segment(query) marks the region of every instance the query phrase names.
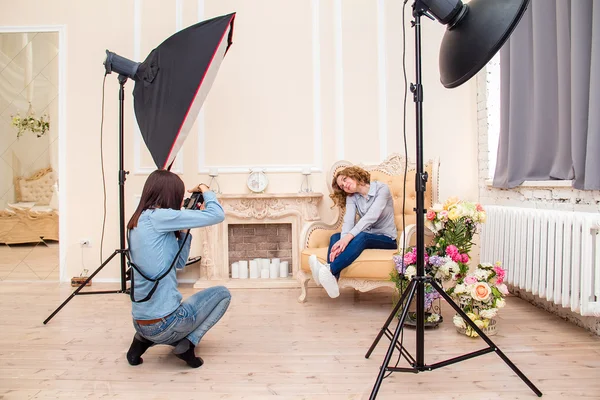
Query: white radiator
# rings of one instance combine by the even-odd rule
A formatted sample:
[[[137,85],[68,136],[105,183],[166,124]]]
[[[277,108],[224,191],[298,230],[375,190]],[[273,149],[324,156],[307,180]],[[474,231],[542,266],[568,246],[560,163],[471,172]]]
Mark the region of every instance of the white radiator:
[[[481,238],[481,262],[492,262],[501,261],[507,271],[507,283],[579,313],[584,316],[600,316],[600,246],[598,234],[600,226],[600,214],[594,213],[559,211],[497,206],[486,206],[487,222],[482,225]]]

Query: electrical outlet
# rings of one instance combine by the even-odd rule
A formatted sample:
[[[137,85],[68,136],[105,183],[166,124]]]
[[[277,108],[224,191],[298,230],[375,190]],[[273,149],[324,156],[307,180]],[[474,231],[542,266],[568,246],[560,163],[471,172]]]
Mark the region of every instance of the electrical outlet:
[[[91,247],[91,243],[89,239],[81,239],[80,242],[81,247]]]

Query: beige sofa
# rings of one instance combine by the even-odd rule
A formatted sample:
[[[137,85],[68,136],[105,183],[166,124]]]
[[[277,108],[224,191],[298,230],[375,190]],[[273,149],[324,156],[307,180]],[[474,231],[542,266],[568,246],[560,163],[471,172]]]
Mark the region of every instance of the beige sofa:
[[[408,244],[412,241],[416,228],[415,224],[416,218],[414,210],[416,205],[415,178],[415,165],[409,161],[406,179],[406,204],[402,211],[402,201],[404,182],[403,172],[405,165],[404,157],[394,154],[379,165],[358,165],[371,172],[371,179],[387,183],[390,187],[390,191],[394,200],[395,219],[398,232],[399,243],[403,243],[405,235]],[[364,251],[355,262],[341,272],[339,282],[340,288],[351,287],[363,292],[382,287],[394,288],[394,284],[390,281],[390,274],[394,267],[393,256],[396,250],[370,250]],[[316,222],[308,226],[303,233],[303,244],[304,248],[301,254],[301,261],[299,270],[296,276],[300,283],[301,293],[298,302],[306,302],[308,283],[312,278],[308,260],[314,253],[321,262],[325,263],[331,235],[341,230],[343,215],[337,207],[338,215],[333,224]],[[425,170],[429,175],[425,196],[425,207],[429,208],[438,199],[438,181],[439,161],[434,160],[426,163]],[[338,170],[351,165],[349,161],[339,161],[333,165],[327,176],[327,185],[331,193],[330,185],[333,177]],[[406,229],[402,225],[402,216],[404,212]]]

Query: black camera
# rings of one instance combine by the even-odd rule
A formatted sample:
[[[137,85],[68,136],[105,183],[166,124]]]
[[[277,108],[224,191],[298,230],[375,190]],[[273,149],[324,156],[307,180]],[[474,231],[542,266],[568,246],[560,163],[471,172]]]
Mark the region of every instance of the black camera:
[[[185,209],[193,209],[195,210],[199,208],[197,207],[205,201],[201,192],[195,192],[190,196],[191,197],[184,200],[184,204],[183,204]]]

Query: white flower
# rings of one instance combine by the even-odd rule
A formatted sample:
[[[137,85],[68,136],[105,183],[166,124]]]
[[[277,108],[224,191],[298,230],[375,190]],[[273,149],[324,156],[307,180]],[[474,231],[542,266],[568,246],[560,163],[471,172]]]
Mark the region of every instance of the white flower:
[[[466,293],[466,286],[463,284],[458,284],[455,286],[454,293],[457,294]]]
[[[439,321],[440,319],[440,315],[435,313],[433,313],[427,318],[426,322],[432,322],[434,323]]]
[[[497,298],[499,299],[496,299],[495,306],[498,308],[503,308],[506,304],[505,300],[501,298]]]
[[[497,315],[498,309],[496,308],[490,308],[492,309],[481,310],[479,313],[479,315],[483,318],[491,319]]]
[[[416,267],[414,265],[408,266],[405,271],[405,274],[406,278],[410,280],[415,274],[416,276]]]
[[[474,275],[481,281],[486,281],[491,273],[491,271],[489,270],[479,268],[475,271]]]
[[[446,264],[445,265],[448,269],[450,273],[457,273],[461,270],[460,269],[457,263],[453,261],[448,257],[446,257],[448,260]]]
[[[439,203],[435,203],[431,209],[432,210],[437,213],[442,211],[443,209],[443,205]]]
[[[438,270],[442,275],[442,276],[446,276],[450,273],[450,269],[448,268],[448,264],[446,263],[440,266]]]
[[[462,317],[458,316],[460,315],[455,315],[453,318],[453,322],[456,327],[464,329],[466,326],[465,322]]]

